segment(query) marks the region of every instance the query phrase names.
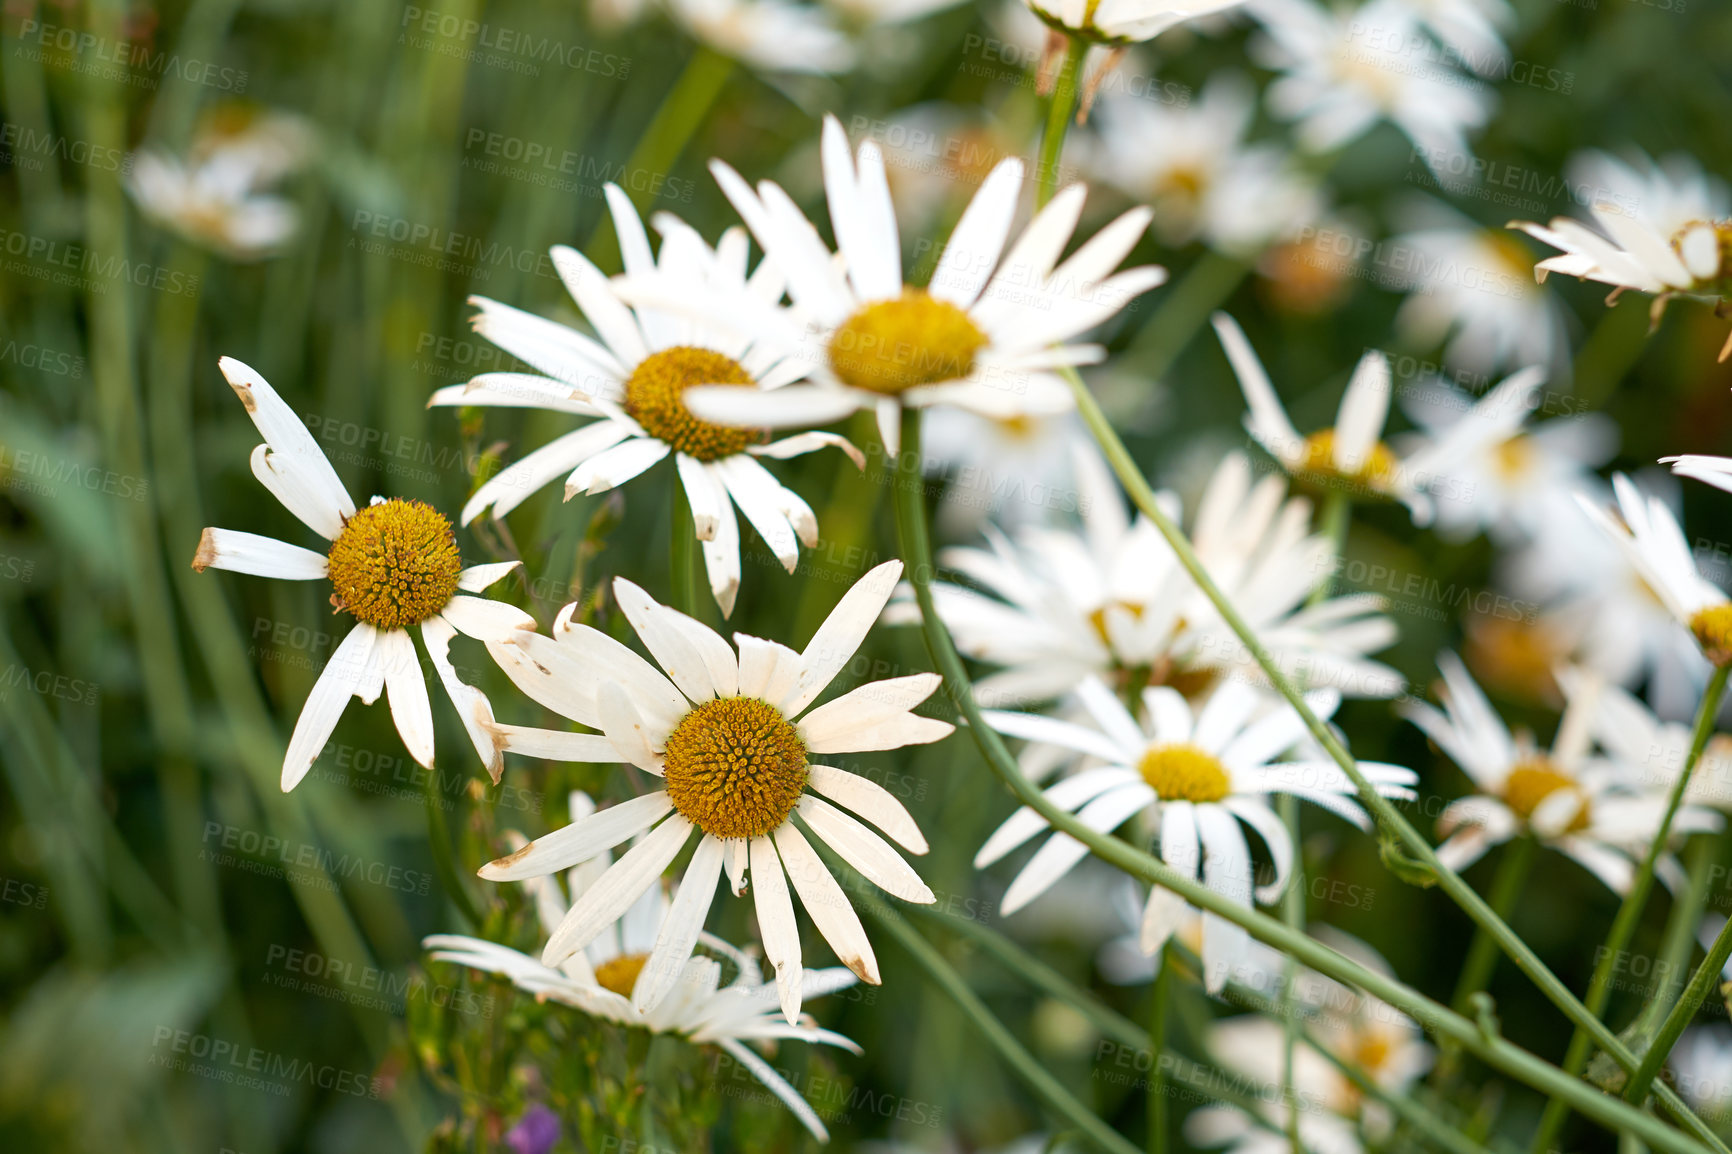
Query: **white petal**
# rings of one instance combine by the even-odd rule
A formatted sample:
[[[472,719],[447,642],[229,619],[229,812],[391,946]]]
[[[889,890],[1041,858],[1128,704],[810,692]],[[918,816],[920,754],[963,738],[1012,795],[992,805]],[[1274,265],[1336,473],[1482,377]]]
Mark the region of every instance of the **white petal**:
[[[1304,440],[1291,423],[1264,369],[1236,321],[1225,312],[1216,312],[1212,318],[1215,329],[1243,390],[1249,409],[1245,422],[1253,437],[1278,460],[1289,464],[1299,460]]]
[[[902,803],[883,787],[860,775],[825,765],[813,763],[808,765],[807,785],[813,790],[845,806],[869,821],[905,848],[916,854],[926,854],[929,847],[917,824]]]
[[[230,356],[219,359],[219,367],[271,450],[276,472],[290,474],[315,497],[322,512],[337,514],[339,520],[354,515],[355,508],[340,480],[304,423],[255,370]],[[317,532],[319,527],[307,522]],[[334,534],[323,534],[334,539]]]
[[[660,749],[668,732],[646,723],[627,690],[616,682],[608,681],[599,687],[596,697],[601,708],[604,729],[622,759],[659,776],[664,772]]]
[[[1021,189],[1023,166],[1016,158],[1007,158],[998,163],[977,191],[952,233],[929,284],[930,295],[966,310],[972,306],[985,286],[1002,253],[1012,223]]]
[[[621,577],[614,580],[615,599],[645,645],[678,688],[694,703],[737,695],[738,665],[732,649],[720,635],[687,615],[660,604],[635,584]]]
[[[791,822],[784,822],[773,834],[788,877],[812,921],[843,963],[866,983],[876,985],[881,983],[875,957],[861,923],[843,891],[817,854]]]
[[[503,749],[494,731],[494,716],[487,698],[479,688],[466,684],[459,679],[448,657],[449,645],[455,634],[455,627],[441,615],[422,622],[421,633],[433,665],[479,756],[495,784],[500,781],[504,769]]]
[[[720,839],[705,834],[700,840],[662,925],[654,947],[635,984],[632,995],[634,1005],[641,1013],[653,1010],[671,990],[691,955],[713,901],[723,862],[724,848]]]
[[[894,560],[882,564],[869,571],[845,593],[801,654],[802,668],[792,692],[784,699],[774,702],[789,717],[798,716],[851,660],[891,596],[902,573],[902,562]]]
[[[305,775],[321,752],[351,697],[356,695],[366,674],[378,633],[371,625],[359,621],[333,652],[302,708],[285,754],[281,786],[284,792],[290,792]]]
[[[1155,885],[1151,890],[1139,928],[1139,946],[1144,954],[1153,956],[1183,923],[1190,908],[1187,902],[1176,893]]]
[[[622,915],[650,885],[657,884],[663,871],[677,856],[695,827],[677,812],[666,819],[616,861],[598,881],[575,900],[565,919],[544,948],[542,958],[544,964],[555,965],[586,945]]]
[[[527,612],[506,602],[466,595],[457,595],[440,612],[440,616],[465,635],[484,641],[506,641],[519,631],[534,631],[537,622]]]
[[[740,661],[739,692],[742,696],[755,697],[771,703],[777,702],[791,691],[802,667],[802,657],[779,643],[737,633],[734,637]]]
[[[750,456],[741,454],[714,462],[714,473],[722,479],[732,499],[786,570],[792,574],[798,562],[799,540],[774,490],[781,489]]]
[[[458,588],[467,592],[482,592],[521,566],[522,561],[507,561],[470,566],[460,571]]]
[[[584,256],[568,246],[558,245],[549,251],[556,270],[587,319],[623,366],[635,366],[649,355],[642,332],[629,308],[616,296],[608,279]]]
[[[806,793],[797,804],[796,810],[814,833],[866,879],[904,901],[926,904],[936,901],[932,892],[915,872],[891,846],[860,822],[814,795]]]
[[[197,571],[213,568],[273,578],[293,580],[311,580],[328,577],[327,558],[321,554],[271,538],[250,533],[216,528],[205,528],[202,533],[191,568]]]
[[[786,1080],[767,1062],[743,1043],[727,1037],[717,1038],[716,1043],[750,1071],[769,1090],[782,1101],[819,1143],[828,1142],[828,1131],[814,1110]]]
[[[787,1022],[793,1026],[799,1017],[802,999],[802,957],[799,931],[782,865],[770,837],[755,838],[750,843],[751,877],[760,935],[766,956],[774,968],[780,1004]]]
[[[982,716],[989,726],[1000,733],[1033,742],[1057,745],[1117,763],[1125,759],[1126,751],[1115,741],[1094,729],[1045,715],[995,710],[984,710]]]
[[[504,517],[549,483],[632,435],[631,428],[612,420],[601,420],[586,425],[562,436],[519,459],[482,484],[466,502],[460,514],[460,522],[465,525],[491,506],[493,518]]]
[[[943,683],[939,674],[925,673],[867,683],[813,710],[799,721],[798,730],[813,752],[858,752],[867,747],[850,744],[850,740],[883,723],[897,719],[928,698]],[[940,721],[945,727],[945,736],[953,727]]]
[[[430,703],[425,680],[413,642],[407,630],[382,630],[378,636],[375,659],[383,671],[388,702],[397,729],[410,755],[423,767],[432,767],[434,755],[434,730]]]
[[[1045,791],[1044,796],[1053,805],[1070,812],[1110,790],[1140,780],[1134,772],[1118,767],[1096,767],[1081,771],[1065,778]],[[1011,815],[985,842],[974,858],[975,868],[988,867],[1047,827],[1047,820],[1040,812],[1024,805]]]
[[[708,466],[684,453],[676,453],[676,466],[693,520],[695,536],[699,541],[713,541],[716,535],[721,512],[717,486],[708,473]]]
[[[867,395],[835,386],[812,384],[796,384],[773,390],[750,389],[725,385],[695,386],[684,391],[683,398],[689,411],[699,419],[726,426],[746,428],[783,428],[830,424],[847,416],[862,407],[862,398]]]
[[[495,724],[494,731],[501,747],[508,752],[548,760],[590,764],[609,764],[619,760],[618,753],[611,741],[603,734],[580,733],[506,724]]]
[[[852,442],[837,434],[815,431],[808,431],[789,436],[764,445],[749,446],[747,451],[757,456],[785,459],[807,454],[828,447],[840,448],[862,470],[865,466],[865,456]]]
[[[1088,849],[1082,842],[1063,832],[1055,832],[1027,863],[1004,895],[1000,910],[1007,916],[1015,912],[1043,893],[1088,854]],[[1097,832],[1106,834],[1154,801],[1153,790],[1137,781],[1110,791],[1092,800],[1077,813],[1078,820]]]
[[[482,866],[478,873],[480,877],[495,882],[516,881],[547,875],[600,856],[652,826],[672,809],[672,804],[665,791],[656,791],[590,813],[510,854]]]
[[[613,488],[636,477],[663,459],[669,452],[669,446],[658,440],[647,438],[631,438],[590,458],[575,468],[566,482],[565,491],[567,499],[580,492],[592,495]]]
[[[288,511],[309,528],[329,540],[334,540],[341,533],[346,515],[333,506],[322,492],[309,481],[304,472],[298,470],[288,458],[274,452],[268,444],[260,444],[253,449],[249,461],[254,476]]]

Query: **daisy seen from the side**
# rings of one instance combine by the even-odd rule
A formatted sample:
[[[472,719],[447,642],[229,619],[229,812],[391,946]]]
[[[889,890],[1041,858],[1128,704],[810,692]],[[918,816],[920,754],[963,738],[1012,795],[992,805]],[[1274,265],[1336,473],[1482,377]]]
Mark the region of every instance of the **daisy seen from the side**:
[[[753,188],[725,163],[711,162],[712,173],[755,237],[786,277],[792,309],[739,294],[730,297],[664,277],[628,278],[631,291],[647,302],[688,312],[747,333],[807,368],[809,380],[761,391],[690,388],[685,401],[696,416],[728,426],[824,425],[861,409],[874,411],[886,450],[897,451],[902,406],[954,405],[994,419],[1049,415],[1073,408],[1071,391],[1056,369],[1102,359],[1099,345],[1065,343],[1113,316],[1136,296],[1164,282],[1165,270],[1149,265],[1114,273],[1148,225],[1149,209],[1133,209],[1112,222],[1063,261],[1059,260],[1077,225],[1086,193],[1080,184],[1063,189],[1006,248],[1023,185],[1023,163],[1013,157],[997,163],[963,212],[926,287],[911,287],[903,279],[899,233],[880,147],[868,140],[854,156],[839,120],[827,115],[821,135],[821,160],[831,222],[842,260],[838,261],[786,193],[771,181]]]
[[[418,627],[428,654],[482,761],[496,783],[503,772],[503,748],[494,732],[491,705],[480,690],[459,680],[447,653],[457,632],[488,643],[534,630],[534,619],[514,605],[469,595],[490,587],[520,563],[506,562],[463,567],[451,522],[424,502],[381,497],[358,509],[305,424],[256,371],[227,356],[218,364],[265,441],[251,455],[252,473],[291,514],[330,543],[322,553],[246,531],[204,528],[192,565],[289,580],[330,580],[333,608],[357,620],[328,660],[299,716],[285,753],[281,788],[291,791],[312,767],[352,696],[370,704],[385,691],[398,732],[412,757],[424,767],[434,764],[434,725],[425,680],[409,630]]]
[[[1294,853],[1291,837],[1267,798],[1285,792],[1331,811],[1362,828],[1370,827],[1351,780],[1334,762],[1310,759],[1278,761],[1307,735],[1303,721],[1289,705],[1268,709],[1263,694],[1239,680],[1222,681],[1199,711],[1172,687],[1153,686],[1142,691],[1140,721],[1101,681],[1089,677],[1075,691],[1087,720],[1074,722],[1037,714],[988,710],[985,722],[1004,735],[1060,747],[1091,760],[1046,790],[1047,799],[1099,833],[1108,833],[1135,817],[1156,836],[1159,856],[1168,864],[1242,906],[1277,900],[1288,884]],[[1086,846],[1068,835],[1054,832],[1021,869],[1002,899],[1001,912],[1010,915],[1038,896],[1086,856]],[[1249,937],[1242,927],[1205,911],[1202,942],[1206,989],[1217,993],[1249,954]],[[1155,953],[1182,923],[1188,906],[1175,892],[1154,887],[1143,914],[1140,939],[1144,953]],[[975,867],[987,868],[1049,827],[1039,813],[1025,806],[1005,821],[976,854]],[[1415,774],[1403,767],[1361,761],[1361,770],[1384,796],[1410,798]],[[1255,886],[1253,864],[1242,826],[1250,826],[1268,847],[1274,870],[1271,881]],[[1341,698],[1330,690],[1308,694],[1307,705],[1327,719]]]
[[[632,1000],[650,1011],[668,994],[704,924],[722,871],[736,896],[745,892],[748,869],[763,941],[789,1021],[798,1014],[802,987],[801,948],[791,891],[841,960],[868,984],[880,981],[870,943],[847,897],[807,837],[816,837],[873,884],[906,901],[931,903],[933,894],[887,840],[839,807],[851,809],[908,852],[924,854],[928,845],[907,809],[888,792],[860,775],[809,759],[935,742],[952,732],[951,724],[911,712],[941,684],[938,674],[924,673],[868,683],[813,709],[811,704],[851,660],[896,585],[903,566],[892,560],[870,571],[846,593],[803,651],[738,633],[733,647],[706,626],[655,601],[631,582],[615,579],[615,599],[656,663],[563,612],[551,638],[530,633],[488,648],[507,673],[533,700],[602,733],[582,734],[504,727],[506,748],[569,762],[629,762],[661,779],[666,787],[580,819],[481,869],[481,877],[496,881],[532,879],[586,861],[644,831],[648,832],[576,900],[542,952],[545,964],[559,965],[616,921],[697,834],[697,845]]]
[[[626,483],[671,455],[693,520],[712,594],[725,616],[733,609],[741,578],[739,510],[790,574],[797,564],[800,546],[817,542],[817,521],[808,503],[776,480],[759,459],[783,459],[834,446],[863,464],[859,451],[836,434],[808,431],[770,441],[762,429],[724,427],[693,417],[682,397],[689,385],[712,385],[732,392],[765,394],[804,375],[803,367],[764,345],[685,315],[626,305],[616,293],[616,284],[573,248],[557,246],[551,256],[565,286],[599,336],[599,341],[564,326],[483,297],[470,298],[480,310],[473,323],[477,332],[546,376],[495,371],[437,391],[428,404],[435,406],[497,406],[542,408],[595,419],[529,453],[480,486],[461,511],[463,525],[488,509],[499,518],[563,474],[566,496],[598,493]],[[664,238],[656,256],[636,212],[620,188],[609,183],[605,190],[628,276],[658,273],[684,284],[772,303],[781,297],[782,280],[766,261],[748,275],[747,237],[737,229],[726,233],[714,251],[680,220],[664,213],[654,219]]]

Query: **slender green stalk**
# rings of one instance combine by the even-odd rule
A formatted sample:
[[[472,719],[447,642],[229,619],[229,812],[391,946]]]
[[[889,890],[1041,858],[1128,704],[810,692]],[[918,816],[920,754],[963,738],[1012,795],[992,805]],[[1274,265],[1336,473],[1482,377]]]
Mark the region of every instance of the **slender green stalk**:
[[[1728,919],[1690,980],[1682,996],[1672,1007],[1643,1057],[1641,1065],[1630,1079],[1624,1093],[1625,1101],[1641,1103],[1659,1070],[1690,1020],[1706,1001],[1732,951],[1732,919]]]
[[[1036,209],[1043,208],[1056,191],[1063,146],[1071,121],[1077,95],[1079,78],[1088,49],[1088,41],[1078,37],[1069,37],[1066,52],[1060,65],[1051,98],[1036,171]]]
[[[1639,1064],[1637,1056],[1578,999],[1468,884],[1440,861],[1429,841],[1369,782],[1335,734],[1317,716],[1203,566],[1186,536],[1157,502],[1153,491],[1075,369],[1060,370],[1072,386],[1079,412],[1138,509],[1155,525],[1186,571],[1242,643],[1276,690],[1291,704],[1317,742],[1356,785],[1359,799],[1385,831],[1437,879],[1438,888],[1495,937],[1501,949],[1567,1017],[1590,1030],[1593,1038],[1624,1070],[1634,1071]],[[1660,1088],[1660,1099],[1667,1111],[1712,1148],[1726,1152],[1726,1145],[1667,1087]]]
[[[1255,937],[1320,972],[1370,993],[1411,1017],[1436,1036],[1457,1041],[1488,1064],[1546,1093],[1571,1097],[1578,1109],[1612,1128],[1634,1131],[1659,1150],[1696,1152],[1706,1148],[1648,1115],[1610,1098],[1392,978],[1364,966],[1254,909],[1247,909],[1118,838],[1099,833],[1053,804],[1025,776],[997,733],[984,723],[954,643],[936,611],[931,586],[933,568],[919,468],[919,410],[905,411],[902,426],[903,453],[895,486],[898,536],[921,615],[925,638],[948,695],[963,717],[988,764],[1020,801],[1035,810],[1053,829],[1076,838],[1100,859],[1137,877],[1169,889],[1196,906],[1246,928]],[[1676,1108],[1680,1117],[1700,1123],[1680,1102]],[[1229,604],[1223,610],[1244,628]],[[1333,736],[1319,724],[1317,728],[1334,744]],[[1631,1070],[1638,1062],[1624,1050]],[[1612,1044],[1624,1048],[1606,1031]]]
[[[1720,667],[1712,675],[1697,713],[1690,751],[1668,799],[1668,809],[1619,908],[1591,976],[1585,1006],[1598,1019],[1610,999],[1612,976],[1637,926],[1654,879],[1654,872],[1660,855],[1665,851],[1673,820],[1710,735],[1732,667]],[[1554,1100],[1543,1114],[1529,1150],[1534,1154],[1542,1154],[1551,1148],[1569,1112],[1568,1104]],[[1566,1052],[1563,1069],[1572,1075],[1581,1073],[1591,1054],[1593,1041],[1579,1025]]]
[[[1171,963],[1165,946],[1156,957],[1156,976],[1151,988],[1151,1009],[1148,1035],[1151,1051],[1158,1055],[1165,1052],[1167,1023],[1171,997]],[[1148,1154],[1166,1154],[1168,1127],[1166,1103],[1167,1094],[1161,1063],[1153,1063],[1148,1077],[1147,1098],[1147,1122],[1148,1130],[1146,1144]]]
[[[951,999],[963,1015],[973,1023],[1003,1062],[1062,1118],[1100,1149],[1118,1154],[1136,1154],[1135,1148],[1072,1095],[1039,1061],[1023,1047],[933,945],[888,904],[869,893],[861,892],[857,899],[861,908],[900,943],[909,956],[925,971],[930,981]]]
[[[670,576],[674,606],[692,618],[702,620],[698,573],[698,563],[694,522],[688,499],[676,474],[671,485],[670,538]]]
[[[463,886],[462,880],[456,867],[449,828],[444,811],[446,797],[437,768],[427,770],[425,792],[429,838],[435,875],[445,893],[472,930],[479,930],[482,923],[481,915]]]
[[[1292,1154],[1303,1154],[1293,1081],[1295,1053],[1301,1031],[1299,1019],[1290,1012],[1299,964],[1289,956],[1284,965],[1285,979],[1280,998],[1284,1031],[1282,1065],[1282,1100],[1287,1105],[1286,1131]],[[1300,836],[1300,818],[1298,800],[1293,794],[1282,793],[1276,799],[1277,811],[1293,847],[1297,867],[1282,898],[1283,921],[1296,932],[1304,933],[1306,919],[1304,878],[1305,865]]]
[[[1707,835],[1697,835],[1690,843],[1685,869],[1689,888],[1673,902],[1655,971],[1661,977],[1637,1020],[1635,1033],[1650,1037],[1683,985],[1683,969],[1696,944],[1695,930],[1701,923],[1711,882],[1710,870],[1717,854],[1717,838]]]
[[[1534,838],[1524,834],[1508,842],[1493,883],[1489,899],[1492,911],[1500,918],[1507,919],[1531,869],[1536,843]],[[1475,931],[1451,1001],[1454,1011],[1465,1015],[1470,1011],[1472,997],[1486,988],[1501,955],[1497,943],[1484,926],[1478,926]],[[1460,1070],[1460,1051],[1449,1047],[1440,1055],[1431,1080],[1434,1086],[1446,1087]]]

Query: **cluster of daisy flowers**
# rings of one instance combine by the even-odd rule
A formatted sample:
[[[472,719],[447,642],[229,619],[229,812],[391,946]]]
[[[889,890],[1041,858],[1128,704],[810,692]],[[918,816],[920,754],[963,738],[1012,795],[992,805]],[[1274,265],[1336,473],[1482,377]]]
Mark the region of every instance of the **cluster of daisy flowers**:
[[[1611,456],[1603,426],[1587,420],[1533,422],[1559,341],[1525,333],[1554,314],[1536,305],[1520,333],[1470,300],[1433,326],[1517,369],[1476,399],[1433,381],[1401,395],[1413,432],[1386,434],[1397,391],[1387,355],[1369,350],[1349,373],[1332,427],[1300,432],[1248,336],[1225,311],[1212,326],[1246,399],[1245,431],[1273,468],[1224,452],[1192,500],[1164,490],[1154,500],[1195,546],[1191,559],[1125,497],[1100,454],[1069,425],[1074,370],[1106,359],[1089,335],[1166,278],[1159,265],[1125,265],[1148,230],[1248,258],[1294,235],[1324,212],[1320,185],[1280,149],[1243,143],[1253,111],[1245,83],[1222,76],[1185,115],[1104,99],[1091,167],[1138,203],[1075,244],[1088,193],[1072,183],[1022,218],[1027,167],[1012,156],[986,170],[922,285],[902,265],[902,226],[883,149],[825,118],[817,148],[831,245],[783,187],[712,161],[715,184],[741,220],[712,243],[670,212],[643,220],[619,187],[605,192],[624,272],[611,277],[573,247],[550,254],[583,328],[475,296],[474,330],[525,366],[438,389],[430,407],[536,409],[572,426],[480,482],[455,517],[404,497],[356,502],[291,406],[252,368],[226,357],[220,368],[263,439],[249,460],[254,477],[323,545],[311,548],[245,530],[206,528],[192,566],[329,585],[332,612],[354,619],[304,703],[283,754],[283,790],[307,776],[353,698],[386,702],[407,751],[432,766],[435,722],[421,651],[495,784],[515,758],[628,768],[633,794],[606,805],[573,793],[567,825],[515,843],[478,875],[524,886],[544,934],[536,956],[479,937],[429,936],[431,957],[503,977],[527,994],[597,1019],[720,1048],[760,1079],[821,1140],[824,1122],[754,1046],[780,1039],[855,1048],[807,1014],[807,1001],[883,974],[848,889],[857,877],[904,903],[936,900],[914,864],[929,842],[902,801],[838,759],[941,742],[956,726],[931,715],[941,676],[916,672],[833,692],[875,626],[928,625],[899,560],[866,571],[805,642],[715,630],[708,605],[670,606],[622,575],[608,589],[630,644],[574,602],[547,624],[486,592],[519,568],[516,559],[464,565],[456,530],[503,518],[549,486],[570,500],[665,478],[721,619],[732,617],[744,580],[741,517],[790,575],[821,536],[814,508],[779,476],[780,462],[833,448],[863,469],[864,451],[831,427],[861,412],[894,457],[909,413],[951,409],[997,425],[1046,423],[1080,497],[1077,517],[979,525],[977,542],[944,550],[931,610],[981,676],[969,687],[981,724],[1008,739],[1048,809],[1134,844],[1244,911],[1281,902],[1298,871],[1297,827],[1277,807],[1293,798],[1369,834],[1377,799],[1414,800],[1420,777],[1412,767],[1330,754],[1318,736],[1347,699],[1390,701],[1470,783],[1438,821],[1439,861],[1458,872],[1512,838],[1534,838],[1625,894],[1648,858],[1666,886],[1682,884],[1675,843],[1720,828],[1732,795],[1711,773],[1678,785],[1694,760],[1669,685],[1690,701],[1713,669],[1732,665],[1732,599],[1700,574],[1669,503],[1620,473],[1605,496],[1591,472]],[[1556,584],[1545,627],[1574,630],[1542,672],[1561,713],[1549,747],[1505,722],[1455,653],[1441,653],[1435,706],[1378,657],[1397,637],[1384,598],[1336,589],[1342,525],[1356,504],[1397,504],[1417,527],[1459,540],[1486,531],[1522,573],[1561,555],[1617,559],[1568,569],[1600,585]],[[1379,0],[1348,19],[1301,0],[1252,0],[1260,59],[1282,73],[1267,99],[1307,152],[1334,152],[1382,118],[1431,155],[1458,150],[1491,113],[1488,94],[1427,56],[1399,65],[1365,56],[1380,43],[1449,45],[1463,61],[1499,59],[1501,8]],[[1280,970],[1310,1008],[1308,1053],[1346,1054],[1386,1094],[1400,1095],[1432,1062],[1415,1024],[1372,997],[1293,970],[1234,921],[1156,885],[1136,894],[1123,953],[1144,980],[1187,955],[1205,992],[1229,997]],[[1537,266],[1669,299],[1722,293],[1723,209],[1709,183],[1653,170],[1635,216],[1594,205],[1602,235],[1567,219],[1524,230],[1562,252]],[[1287,1031],[1272,1017],[1249,1015],[1213,1027],[1218,1061],[1323,1103],[1300,1118],[1211,1107],[1186,1123],[1193,1140],[1248,1150],[1290,1122],[1307,1145],[1345,1151],[1388,1138],[1392,1122],[1332,1066],[1280,1057]],[[137,174],[140,203],[191,239],[250,255],[282,242],[294,225],[261,189],[290,169],[289,131],[227,142],[184,172],[165,162]],[[855,59],[831,20],[801,6],[681,3],[667,12],[713,50],[777,71],[839,71]],[[1008,813],[973,856],[1012,918],[1066,881],[1089,849],[1028,805]],[[1035,4],[1057,48],[1099,47],[1083,110],[1125,48],[1234,3]],[[514,723],[450,661],[457,633],[476,640],[521,697],[569,723],[559,728]],[[728,942],[706,930],[722,883],[750,904],[756,942]],[[1732,491],[1732,458],[1670,458],[1675,473]],[[800,910],[841,966],[809,968]],[[941,5],[834,16],[836,22],[898,22]],[[1303,712],[1270,682],[1266,662],[1302,689]],[[1157,136],[1162,150],[1128,152],[1114,138]],[[1364,946],[1339,942],[1338,952],[1385,972]],[[1466,244],[1447,223],[1422,243]]]

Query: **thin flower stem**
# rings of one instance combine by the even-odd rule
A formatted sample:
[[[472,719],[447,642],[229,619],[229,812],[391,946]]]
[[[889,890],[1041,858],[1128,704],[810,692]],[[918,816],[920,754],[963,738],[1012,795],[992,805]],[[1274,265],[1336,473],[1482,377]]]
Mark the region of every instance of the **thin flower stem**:
[[[1590,979],[1585,1005],[1598,1021],[1610,998],[1612,976],[1636,928],[1646,904],[1659,856],[1664,852],[1674,820],[1696,766],[1712,732],[1714,719],[1726,690],[1729,667],[1719,667],[1711,677],[1698,711],[1690,751],[1668,799],[1668,808],[1618,910]],[[1542,1154],[1551,1148],[1569,1112],[1568,1104],[1553,1100],[1545,1111],[1530,1147],[1531,1154]],[[1563,1069],[1572,1075],[1581,1073],[1591,1055],[1592,1041],[1579,1025],[1567,1050]]]
[[[450,834],[443,807],[446,795],[441,783],[441,775],[436,771],[429,771],[426,775],[425,795],[429,834],[435,874],[443,890],[474,933],[483,925],[481,916],[469,895],[463,888],[451,846]]]
[[[1570,1097],[1578,1110],[1611,1128],[1635,1132],[1657,1149],[1687,1154],[1722,1148],[1713,1140],[1707,1147],[1662,1124],[1658,1119],[1603,1094],[1393,978],[1362,965],[1273,918],[1239,904],[1118,838],[1093,830],[1073,814],[1054,805],[1024,775],[997,732],[985,724],[955,645],[936,610],[931,587],[933,568],[919,464],[920,412],[911,408],[904,412],[902,427],[903,452],[895,485],[896,522],[908,576],[918,604],[929,651],[945,683],[946,693],[960,713],[985,760],[1020,802],[1037,811],[1052,829],[1078,839],[1099,859],[1143,880],[1168,888],[1191,904],[1246,928],[1251,935],[1322,973],[1363,990],[1404,1013],[1438,1037],[1458,1042],[1490,1065],[1546,1094]],[[1700,1121],[1680,1103],[1671,1110],[1688,1123]],[[1624,1051],[1632,1069],[1638,1063]],[[1607,1030],[1608,1040],[1623,1049]]]
[[[1489,901],[1492,909],[1500,918],[1507,919],[1525,883],[1534,858],[1535,839],[1524,833],[1507,844],[1492,885]],[[1497,944],[1483,927],[1477,927],[1461,971],[1451,1004],[1457,1013],[1468,1013],[1473,995],[1484,990],[1490,979],[1500,955]]]
[[[696,537],[692,512],[683,488],[676,476],[672,485],[670,520],[670,575],[674,606],[691,618],[702,620],[697,563]]]
[[[1711,882],[1710,870],[1717,855],[1718,839],[1710,835],[1699,835],[1691,840],[1685,871],[1690,884],[1688,890],[1672,904],[1655,973],[1663,975],[1637,1021],[1635,1029],[1639,1035],[1651,1036],[1683,984],[1683,969],[1696,943],[1695,930],[1701,923]]]
[[[1690,980],[1682,996],[1672,1007],[1624,1092],[1625,1100],[1632,1103],[1641,1103],[1659,1070],[1690,1020],[1704,1003],[1732,952],[1732,919],[1728,919]]]
[[[1167,1021],[1170,1007],[1171,963],[1168,950],[1164,946],[1156,958],[1156,977],[1151,989],[1151,1010],[1148,1036],[1152,1052],[1158,1055],[1165,1053]],[[1146,1144],[1148,1154],[1166,1154],[1168,1126],[1166,1104],[1167,1093],[1161,1063],[1155,1062],[1149,1073],[1147,1091],[1147,1122],[1148,1130]]]
[[[1428,840],[1374,789],[1337,737],[1320,719],[1207,572],[1185,535],[1157,502],[1153,491],[1079,375],[1068,367],[1060,371],[1071,384],[1081,416],[1138,509],[1145,514],[1174,551],[1180,563],[1242,643],[1274,688],[1291,704],[1315,739],[1356,785],[1359,798],[1380,826],[1436,878],[1439,888],[1493,936],[1503,950],[1555,1006],[1591,1033],[1593,1039],[1625,1070],[1634,1071],[1640,1063],[1636,1055],[1590,1011],[1462,878],[1442,863]],[[1666,1110],[1713,1149],[1727,1151],[1726,1145],[1666,1086],[1658,1092]]]
[[[861,892],[858,901],[862,909],[900,943],[907,954],[923,969],[931,982],[952,1000],[962,1014],[974,1024],[1003,1062],[1060,1116],[1101,1149],[1116,1154],[1137,1154],[1134,1147],[1082,1103],[1036,1058],[1024,1048],[935,947],[886,902],[869,893]]]
[[[1060,64],[1049,106],[1048,117],[1043,134],[1036,173],[1036,209],[1044,207],[1056,191],[1063,146],[1072,118],[1080,75],[1088,49],[1088,42],[1079,37],[1069,37],[1064,58]]]
[[[1300,1022],[1290,1011],[1298,968],[1297,962],[1289,955],[1284,966],[1285,979],[1280,999],[1284,1031],[1282,1065],[1282,1100],[1287,1106],[1286,1131],[1292,1154],[1304,1154],[1299,1129],[1293,1078],[1295,1053],[1300,1033]],[[1300,818],[1298,800],[1293,794],[1282,793],[1276,799],[1277,811],[1293,847],[1297,867],[1282,898],[1283,921],[1296,932],[1303,933],[1305,928],[1304,856],[1300,839]]]

